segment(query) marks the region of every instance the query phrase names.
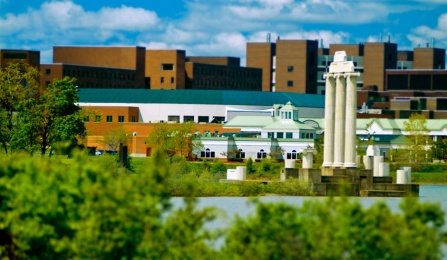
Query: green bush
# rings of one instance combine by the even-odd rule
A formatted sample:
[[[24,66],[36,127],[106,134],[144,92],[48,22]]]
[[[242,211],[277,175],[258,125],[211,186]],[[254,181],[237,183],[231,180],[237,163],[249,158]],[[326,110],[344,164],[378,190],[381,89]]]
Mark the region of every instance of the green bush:
[[[216,162],[215,160],[211,166],[209,171],[213,174],[222,173],[226,173],[227,169],[226,165],[220,161],[216,160]]]
[[[297,196],[309,196],[314,195],[312,186],[308,183],[306,182],[302,182],[297,179],[292,178],[285,181],[279,182],[274,182],[270,184],[265,187],[265,192],[269,193],[280,194],[278,195]]]
[[[246,164],[246,168],[247,174],[251,174],[255,172],[255,169],[253,165],[253,161],[251,157],[250,156],[247,160]]]

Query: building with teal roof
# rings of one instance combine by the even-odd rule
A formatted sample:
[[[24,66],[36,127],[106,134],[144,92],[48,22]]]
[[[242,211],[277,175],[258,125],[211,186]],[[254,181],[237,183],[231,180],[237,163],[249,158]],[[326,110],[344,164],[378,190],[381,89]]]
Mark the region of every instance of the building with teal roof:
[[[305,94],[295,93],[277,92],[214,90],[161,90],[139,89],[96,89],[84,88],[79,90],[79,100],[78,105],[85,107],[138,107],[140,115],[138,122],[150,122],[169,121],[182,122],[192,120],[197,123],[224,122],[239,115],[263,115],[270,114],[272,109],[272,104],[285,104],[289,101],[299,109],[301,116],[310,117],[323,117],[324,113],[324,96],[320,95]]]

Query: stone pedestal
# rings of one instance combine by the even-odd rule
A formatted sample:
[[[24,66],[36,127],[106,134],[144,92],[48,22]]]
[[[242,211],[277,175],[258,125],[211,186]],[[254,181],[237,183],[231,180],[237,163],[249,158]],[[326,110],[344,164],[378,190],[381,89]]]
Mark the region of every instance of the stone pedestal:
[[[410,184],[411,182],[411,176],[408,175],[407,171],[403,170],[397,170],[396,175],[396,184]]]
[[[390,164],[388,163],[382,162],[380,163],[379,164],[379,171],[378,173],[379,177],[388,177],[389,175]]]
[[[379,177],[379,164],[383,162],[383,156],[377,155],[372,158],[374,158],[373,165],[374,165],[373,168],[373,176],[375,177]]]
[[[286,159],[284,160],[285,164],[285,168],[295,168],[296,161],[294,160],[296,159]]]
[[[245,180],[246,178],[246,167],[244,166],[237,166],[236,169],[227,169],[227,180]]]
[[[368,170],[372,170],[372,161],[370,156],[366,155],[364,155],[363,158],[364,169]]]
[[[300,151],[302,154],[302,168],[305,169],[312,169],[313,167],[313,161],[314,153],[315,155],[317,153],[316,149],[311,148],[307,148]]]
[[[281,170],[280,177],[280,181],[284,181],[291,178],[298,179],[299,177],[299,169],[291,168],[282,168]]]

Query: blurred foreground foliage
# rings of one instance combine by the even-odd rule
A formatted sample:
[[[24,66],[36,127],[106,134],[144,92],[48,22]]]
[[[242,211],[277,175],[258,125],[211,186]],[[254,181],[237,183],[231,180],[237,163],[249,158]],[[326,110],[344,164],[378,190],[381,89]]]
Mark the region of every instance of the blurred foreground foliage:
[[[195,175],[189,171],[180,159],[163,157],[156,153],[150,166],[133,173],[120,166],[112,156],[89,157],[78,154],[68,161],[56,158],[37,158],[21,155],[0,158],[0,257],[6,259],[293,259],[441,259],[441,245],[446,242],[446,236],[442,228],[444,224],[444,214],[436,204],[421,203],[414,199],[404,199],[399,213],[392,212],[385,203],[379,202],[368,208],[362,208],[359,201],[343,197],[307,200],[300,208],[282,203],[263,203],[255,199],[251,201],[256,207],[256,211],[248,216],[236,217],[229,226],[219,230],[207,230],[204,225],[219,216],[217,210],[212,208],[199,208],[194,198],[203,183],[213,183],[223,169],[221,165],[214,166],[216,172]],[[184,184],[176,187],[183,189],[184,203],[180,208],[173,208],[170,200],[175,179]],[[237,189],[241,196],[261,188],[252,183]],[[282,189],[289,189],[297,183],[291,182]]]

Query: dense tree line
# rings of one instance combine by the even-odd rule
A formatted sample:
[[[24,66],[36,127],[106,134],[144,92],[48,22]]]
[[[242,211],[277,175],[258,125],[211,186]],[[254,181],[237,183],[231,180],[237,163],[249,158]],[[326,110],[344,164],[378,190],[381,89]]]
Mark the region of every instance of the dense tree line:
[[[282,203],[264,203],[254,200],[256,211],[248,216],[238,217],[227,227],[217,230],[207,230],[204,225],[219,216],[214,208],[198,208],[193,197],[195,186],[190,184],[182,206],[174,209],[171,204],[168,181],[171,173],[160,153],[155,153],[153,164],[138,173],[126,173],[112,156],[89,157],[78,154],[70,160],[59,161],[56,157],[39,159],[16,155],[0,158],[0,257],[12,259],[328,259],[441,259],[441,245],[446,243],[444,224],[444,214],[437,204],[420,203],[415,199],[403,200],[400,213],[392,212],[383,201],[364,209],[358,201],[343,197],[307,200],[301,208]],[[217,243],[219,238],[223,238],[223,243]]]

